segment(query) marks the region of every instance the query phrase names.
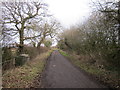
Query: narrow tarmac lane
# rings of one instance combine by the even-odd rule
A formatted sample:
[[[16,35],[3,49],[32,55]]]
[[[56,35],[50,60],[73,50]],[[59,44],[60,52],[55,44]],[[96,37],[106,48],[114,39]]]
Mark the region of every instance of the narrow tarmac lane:
[[[105,88],[105,87],[92,79],[86,75],[81,71],[79,70],[75,67],[63,56],[57,51],[54,51],[48,61],[48,63],[45,71],[42,78],[43,87],[48,88]]]

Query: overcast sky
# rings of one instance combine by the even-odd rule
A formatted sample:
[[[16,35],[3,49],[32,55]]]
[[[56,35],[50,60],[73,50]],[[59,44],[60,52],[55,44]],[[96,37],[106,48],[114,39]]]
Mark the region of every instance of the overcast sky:
[[[65,28],[69,28],[70,26],[75,25],[79,23],[81,23],[89,16],[92,9],[90,8],[90,4],[91,0],[45,0],[46,2],[49,6],[48,8],[51,13],[54,17],[58,19]],[[57,43],[56,42],[56,40],[52,46],[55,46]]]
[[[90,4],[91,0],[45,0],[46,2],[49,6],[48,8],[52,15],[58,19],[65,28],[68,28],[73,25],[76,25],[78,22],[81,23],[89,16],[91,11]],[[22,1],[29,1],[27,0],[19,0]]]
[[[78,22],[82,22],[83,20],[89,16],[91,10],[90,7],[90,1],[92,0],[46,0],[47,4],[48,2],[50,12],[67,28],[68,28],[72,25],[74,25]]]

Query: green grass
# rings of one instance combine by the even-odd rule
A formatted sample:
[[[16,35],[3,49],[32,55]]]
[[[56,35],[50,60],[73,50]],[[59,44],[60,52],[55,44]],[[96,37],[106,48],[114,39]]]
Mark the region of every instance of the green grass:
[[[69,56],[70,55],[65,52],[61,50],[58,51],[64,56],[69,57]]]
[[[45,53],[43,53],[35,58],[36,59],[32,60],[24,65],[20,67],[17,67],[17,68],[6,71],[3,75],[3,79],[2,80],[3,84],[3,88],[28,88],[34,84],[35,83],[33,83],[35,79],[44,69],[44,67],[46,63],[46,59],[49,57],[53,50],[51,50]]]

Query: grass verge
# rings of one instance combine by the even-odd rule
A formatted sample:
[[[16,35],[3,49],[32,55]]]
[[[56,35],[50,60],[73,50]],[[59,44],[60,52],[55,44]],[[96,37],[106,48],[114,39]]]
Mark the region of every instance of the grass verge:
[[[120,84],[119,86],[120,80],[119,75],[117,71],[113,71],[107,70],[103,68],[99,68],[95,66],[97,65],[93,64],[92,64],[84,62],[83,61],[78,59],[77,55],[75,56],[76,55],[66,53],[65,51],[59,50],[60,53],[64,56],[68,58],[68,60],[69,60],[76,66],[80,68],[86,72],[87,72],[91,75],[93,76],[98,80],[106,85],[111,88],[120,88]]]
[[[43,53],[39,55],[33,60],[30,61],[24,65],[20,67],[17,67],[17,68],[6,71],[3,75],[2,84],[3,88],[27,88],[32,87],[32,86],[34,83],[35,78],[41,73],[42,73],[43,70],[46,63],[46,59],[49,57],[53,50],[49,50],[48,52]]]

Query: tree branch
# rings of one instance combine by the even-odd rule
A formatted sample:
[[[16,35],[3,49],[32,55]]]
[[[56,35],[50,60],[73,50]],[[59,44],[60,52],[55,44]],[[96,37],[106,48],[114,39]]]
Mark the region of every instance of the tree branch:
[[[36,36],[30,37],[24,37],[24,40],[31,39],[38,37],[42,36],[40,35],[42,34]]]

